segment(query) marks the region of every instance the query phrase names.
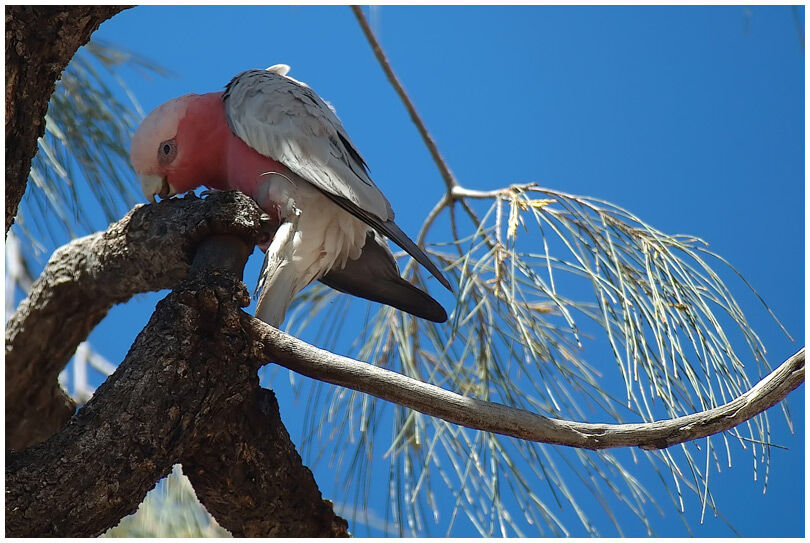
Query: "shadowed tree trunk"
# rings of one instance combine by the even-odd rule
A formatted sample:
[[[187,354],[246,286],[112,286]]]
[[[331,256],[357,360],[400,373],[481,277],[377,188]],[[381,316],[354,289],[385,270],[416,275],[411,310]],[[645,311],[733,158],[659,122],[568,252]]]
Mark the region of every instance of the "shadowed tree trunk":
[[[260,388],[256,370],[266,362],[251,336],[250,317],[238,310],[249,303],[249,294],[239,278],[254,241],[231,235],[211,237],[200,243],[189,277],[161,302],[119,367],[61,432],[40,444],[6,454],[6,536],[97,536],[135,510],[150,488],[178,462],[182,462],[202,502],[222,526],[237,536],[304,536],[317,537],[347,535],[347,522],[335,515],[329,502],[323,500],[311,473],[302,463],[280,419],[273,393]]]

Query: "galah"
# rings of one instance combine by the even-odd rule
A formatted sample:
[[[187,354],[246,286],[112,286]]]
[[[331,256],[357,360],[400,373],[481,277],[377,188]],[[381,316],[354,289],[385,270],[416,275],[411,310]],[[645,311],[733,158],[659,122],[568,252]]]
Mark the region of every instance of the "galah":
[[[355,147],[333,109],[308,86],[288,76],[289,66],[277,65],[264,70],[248,70],[234,77],[221,92],[189,94],[171,100],[153,110],[142,122],[131,141],[130,156],[145,195],[151,202],[203,186],[213,189],[237,189],[252,197],[261,208],[280,224],[268,247],[260,278],[256,316],[271,325],[279,327],[294,296],[312,281],[319,280],[334,289],[399,308],[412,314],[439,323],[448,319],[444,308],[428,294],[401,278],[398,267],[384,237],[390,238],[423,265],[448,289],[453,288],[433,262],[395,223],[390,203],[371,179],[365,162]]]

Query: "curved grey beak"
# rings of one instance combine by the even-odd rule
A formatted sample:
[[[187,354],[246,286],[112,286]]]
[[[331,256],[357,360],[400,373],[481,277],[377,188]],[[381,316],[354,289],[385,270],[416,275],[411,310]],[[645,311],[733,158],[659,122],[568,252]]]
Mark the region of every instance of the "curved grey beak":
[[[154,175],[144,175],[139,177],[139,181],[144,195],[151,203],[155,203],[155,195],[159,196],[162,200],[168,198],[176,194],[175,190],[167,181],[165,177]]]

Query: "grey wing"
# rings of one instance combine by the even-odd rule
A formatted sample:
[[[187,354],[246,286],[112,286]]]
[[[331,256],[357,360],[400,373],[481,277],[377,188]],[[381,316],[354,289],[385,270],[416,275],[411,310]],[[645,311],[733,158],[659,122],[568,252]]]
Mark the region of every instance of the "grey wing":
[[[278,65],[268,70],[249,70],[238,75],[227,85],[223,97],[227,120],[233,133],[256,151],[282,163],[299,176],[315,186],[336,203],[398,244],[429,270],[447,289],[452,290],[450,284],[431,260],[393,221],[394,215],[389,202],[369,177],[364,160],[354,146],[332,108],[307,86],[285,75],[288,66]]]
[[[327,194],[335,195],[350,201],[361,209],[384,220],[392,220],[394,215],[389,202],[368,175],[365,164],[333,110],[309,87],[276,71],[249,70],[238,75],[227,85],[223,98],[228,123],[234,134],[258,152],[280,162]]]

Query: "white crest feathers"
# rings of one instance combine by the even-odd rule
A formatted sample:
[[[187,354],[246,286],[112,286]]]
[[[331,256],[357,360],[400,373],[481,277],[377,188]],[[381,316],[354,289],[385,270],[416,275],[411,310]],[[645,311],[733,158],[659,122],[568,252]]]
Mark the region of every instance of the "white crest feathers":
[[[291,68],[289,65],[283,64],[276,64],[266,68],[266,71],[274,72],[280,74],[278,75],[286,76],[289,72]]]

